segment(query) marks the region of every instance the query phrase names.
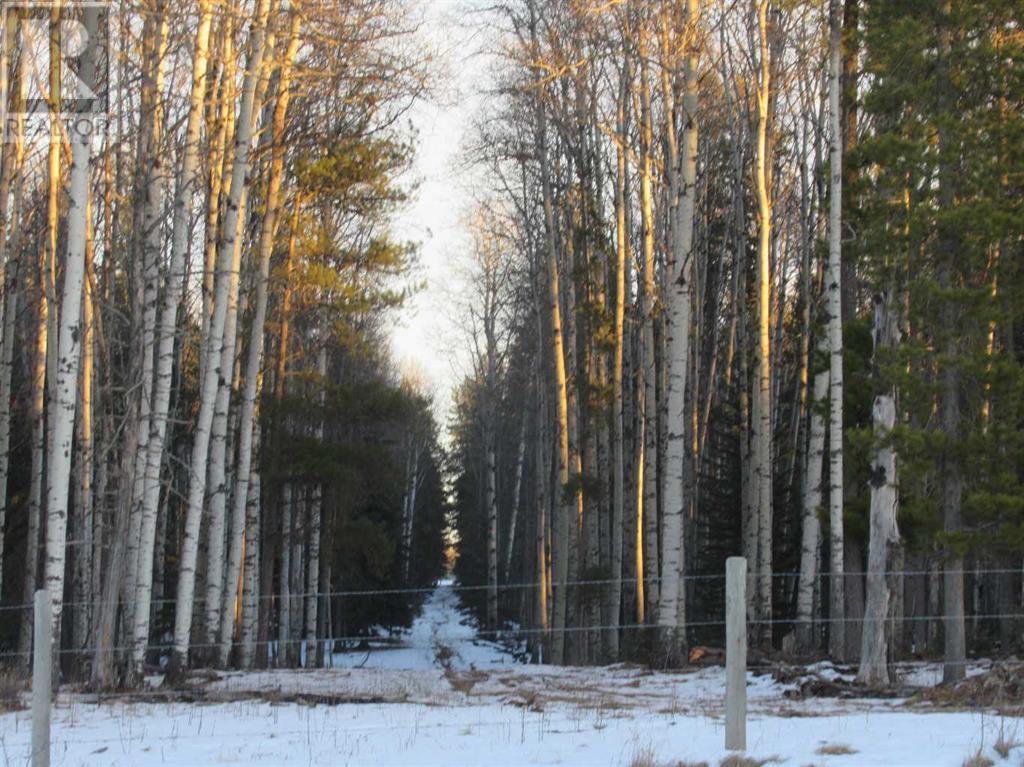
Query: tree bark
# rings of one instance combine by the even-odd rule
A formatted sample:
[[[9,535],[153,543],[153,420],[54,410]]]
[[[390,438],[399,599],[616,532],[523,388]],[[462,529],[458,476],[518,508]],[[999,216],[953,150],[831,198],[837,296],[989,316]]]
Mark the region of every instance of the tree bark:
[[[248,184],[256,82],[263,62],[269,0],[259,0],[252,26],[251,45],[237,127],[233,168],[223,231],[224,235],[218,254],[219,281],[209,336],[205,341],[207,363],[200,393],[200,405],[192,451],[189,490],[177,592],[173,648],[168,678],[173,683],[185,666],[192,619],[196,564],[203,505],[206,488],[206,463],[219,381],[224,374],[221,369],[224,333],[228,310],[228,296],[231,281],[237,285],[239,248],[235,247],[239,229],[239,213],[243,195]]]
[[[759,66],[760,71],[757,95],[758,121],[757,127],[756,186],[758,205],[758,316],[757,395],[755,399],[754,438],[754,479],[756,483],[757,513],[757,576],[756,615],[759,620],[770,620],[772,616],[773,520],[773,450],[772,415],[771,300],[772,194],[769,185],[768,133],[770,97],[770,73],[771,69],[768,22],[769,0],[758,0]],[[770,624],[763,624],[760,633],[762,642],[771,643]]]
[[[191,207],[198,177],[199,146],[206,90],[206,78],[212,10],[209,0],[198,0],[199,19],[195,40],[190,101],[181,163],[172,216],[171,253],[163,304],[156,336],[156,366],[148,441],[146,445],[139,560],[135,594],[136,608],[133,630],[132,673],[137,681],[141,679],[146,646],[149,636],[154,552],[160,491],[160,472],[163,460],[167,429],[173,369],[178,310],[184,286]]]
[[[843,444],[843,357],[842,262],[841,257],[843,137],[840,92],[842,18],[839,0],[830,0],[829,98],[831,127],[830,164],[829,257],[827,276],[827,306],[830,361],[829,489],[830,561],[830,622],[829,643],[830,653],[835,660],[845,660],[847,626],[845,622],[844,541],[843,501],[844,497]]]
[[[239,424],[238,459],[232,503],[231,528],[226,576],[218,638],[220,665],[226,665],[234,626],[234,595],[232,587],[238,580],[241,567],[249,480],[254,454],[253,434],[264,349],[264,329],[267,311],[270,264],[280,204],[285,148],[285,123],[290,99],[292,66],[299,47],[300,15],[293,12],[289,34],[289,43],[280,64],[278,79],[278,91],[271,123],[271,158],[264,214],[259,238],[255,301],[245,371],[245,387],[242,398]]]

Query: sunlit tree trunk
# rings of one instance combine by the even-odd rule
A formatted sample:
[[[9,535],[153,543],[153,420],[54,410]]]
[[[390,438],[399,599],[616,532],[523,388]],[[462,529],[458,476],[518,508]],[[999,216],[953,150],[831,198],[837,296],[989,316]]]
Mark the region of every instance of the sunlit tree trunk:
[[[768,14],[770,0],[758,0],[759,78],[757,93],[758,122],[755,178],[758,203],[758,343],[753,450],[758,522],[756,592],[756,613],[759,618],[770,619],[772,615],[772,541],[773,465],[772,429],[771,286],[772,203],[769,182],[768,132],[770,95],[770,48],[768,38]],[[770,640],[770,631],[762,631],[762,640]]]
[[[628,170],[624,143],[628,141],[626,118],[626,103],[629,93],[629,66],[623,65],[617,111],[616,178],[615,190],[616,244],[614,271],[614,350],[612,378],[613,400],[612,462],[613,484],[611,527],[611,577],[608,612],[610,625],[605,640],[609,660],[617,660],[619,656],[619,626],[622,592],[623,535],[625,500],[624,403],[623,380],[625,302],[626,291],[625,280],[626,263],[629,258],[629,234],[626,229],[626,178]]]
[[[544,216],[549,339],[554,371],[556,472],[557,486],[552,489],[556,517],[553,524],[552,568],[553,613],[551,623],[550,663],[563,664],[565,657],[565,633],[568,602],[567,597],[569,566],[570,526],[575,507],[569,492],[569,435],[566,369],[560,302],[560,288],[553,200],[547,142],[547,119],[542,93],[538,92],[534,104],[535,136],[541,171]],[[531,0],[531,35],[535,48],[537,34],[534,4]]]
[[[58,362],[56,370],[57,409],[49,415],[53,422],[51,443],[47,461],[48,487],[44,584],[51,598],[55,648],[59,649],[64,593],[67,531],[71,468],[81,355],[82,332],[81,319],[85,270],[89,185],[91,173],[91,135],[88,131],[72,128],[69,132],[72,152],[67,215],[67,239],[58,342]],[[95,63],[90,52],[86,50],[80,61],[79,79],[88,85],[95,81]],[[98,7],[83,8],[83,23],[90,36],[96,34],[99,17]],[[55,675],[60,674],[58,662]]]
[[[138,617],[138,583],[143,577],[151,584],[152,574],[142,575],[141,570],[153,568],[152,558],[141,554],[145,484],[153,405],[155,350],[163,237],[163,197],[168,173],[164,162],[163,127],[165,112],[162,102],[165,77],[169,27],[167,2],[157,0],[148,12],[153,38],[145,41],[145,64],[143,105],[140,156],[144,170],[137,176],[142,187],[140,230],[132,235],[140,242],[142,295],[138,368],[141,372],[138,386],[135,454],[132,478],[127,577],[124,586],[126,618],[122,631],[128,644],[134,644],[135,623],[149,620]]]
[[[653,178],[654,153],[651,98],[646,51],[641,47],[640,57],[641,67],[641,213],[643,244],[640,297],[640,311],[642,326],[642,361],[640,366],[643,437],[642,463],[638,465],[638,496],[641,500],[641,509],[637,515],[642,517],[645,588],[648,614],[656,616],[660,592],[659,527],[657,489],[657,415],[657,378],[655,332],[656,293],[655,284],[655,228]]]
[[[172,680],[179,675],[185,664],[192,618],[195,587],[195,572],[206,483],[206,465],[219,381],[227,372],[222,370],[224,334],[227,319],[229,292],[233,282],[237,288],[239,215],[243,196],[248,185],[256,84],[263,62],[269,0],[259,0],[252,26],[251,45],[244,81],[236,133],[234,159],[221,245],[218,255],[218,270],[221,278],[217,285],[214,310],[208,338],[203,341],[208,362],[201,385],[199,414],[194,432],[189,487],[177,592],[173,648],[169,675]]]
[[[205,95],[212,8],[208,0],[199,0],[199,18],[195,41],[190,102],[185,132],[183,151],[173,206],[170,261],[156,339],[155,374],[149,436],[146,446],[145,474],[143,489],[139,563],[135,595],[136,607],[133,631],[132,662],[134,675],[140,679],[149,632],[154,550],[160,492],[160,471],[163,460],[170,401],[178,311],[183,289],[192,205],[197,190],[200,142]]]
[[[815,374],[810,412],[810,429],[803,483],[800,573],[797,598],[797,639],[799,648],[804,652],[810,652],[815,646],[813,613],[815,585],[817,580],[821,528],[819,515],[822,509],[822,484],[825,442],[825,426],[824,411],[827,406],[829,379],[829,369],[821,369]],[[827,338],[823,335],[818,344],[818,353],[828,353]]]
[[[669,653],[674,656],[685,647],[685,515],[688,507],[686,465],[690,458],[687,453],[687,378],[690,366],[694,264],[693,249],[696,193],[697,131],[697,70],[696,49],[691,41],[685,56],[682,110],[682,147],[677,146],[675,135],[675,109],[671,83],[664,88],[668,124],[666,138],[670,183],[670,213],[674,218],[670,225],[672,256],[668,274],[666,331],[667,343],[668,389],[667,393],[668,415],[662,534],[662,586],[658,614],[659,625],[665,630]],[[698,0],[688,0],[686,23],[695,31],[698,21]]]
[[[236,610],[234,604],[235,596],[233,586],[238,580],[241,566],[249,482],[254,455],[253,445],[258,387],[264,352],[264,329],[267,313],[270,266],[280,206],[285,147],[285,122],[290,98],[292,65],[299,48],[300,15],[292,13],[288,45],[280,64],[277,85],[278,90],[270,127],[271,157],[264,213],[259,237],[255,305],[251,324],[245,371],[245,387],[242,398],[239,424],[238,459],[232,503],[231,528],[223,603],[221,607],[218,643],[220,665],[227,663]]]
[[[75,650],[85,647],[88,642],[92,617],[93,600],[99,598],[99,594],[91,590],[93,568],[98,566],[93,557],[95,529],[93,483],[94,459],[93,410],[93,386],[95,329],[93,284],[90,276],[93,270],[94,248],[91,220],[91,197],[87,200],[86,225],[85,279],[83,286],[81,364],[79,387],[80,405],[78,436],[76,444],[76,470],[78,474],[74,526],[77,545],[74,556],[72,599],[75,603],[72,643]]]
[[[8,499],[8,488],[12,415],[12,377],[14,365],[15,338],[22,286],[20,282],[22,275],[18,244],[21,227],[17,216],[12,216],[8,225],[9,203],[13,197],[13,211],[20,211],[22,206],[24,144],[21,131],[21,119],[12,120],[14,133],[4,151],[4,161],[0,170],[0,267],[3,271],[0,286],[3,290],[3,336],[0,348],[0,564],[3,562]],[[0,59],[4,77],[7,70],[6,45]],[[3,568],[0,566],[0,597],[3,590]],[[19,87],[16,76],[14,86]]]
[[[31,397],[32,445],[31,472],[28,505],[28,528],[26,548],[23,604],[31,604],[38,581],[39,540],[44,502],[44,463],[47,444],[46,402],[47,396],[47,364],[51,351],[50,346],[58,342],[51,337],[52,314],[57,311],[50,290],[54,288],[52,270],[57,258],[59,215],[61,137],[58,124],[57,103],[60,97],[59,6],[55,5],[51,10],[50,32],[49,119],[50,134],[47,161],[47,244],[39,258],[38,277],[39,300],[36,321],[36,346]],[[27,610],[22,621],[18,647],[27,660],[31,645],[32,615]]]

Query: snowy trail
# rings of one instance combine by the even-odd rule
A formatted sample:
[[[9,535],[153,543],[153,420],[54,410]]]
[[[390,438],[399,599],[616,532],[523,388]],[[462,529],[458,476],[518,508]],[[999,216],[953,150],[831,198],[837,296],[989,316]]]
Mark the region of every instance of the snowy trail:
[[[333,660],[335,668],[360,668],[406,670],[469,670],[474,668],[518,665],[516,658],[499,645],[479,638],[477,622],[462,606],[451,581],[442,581],[425,601],[420,612],[398,646],[359,651],[334,653]]]

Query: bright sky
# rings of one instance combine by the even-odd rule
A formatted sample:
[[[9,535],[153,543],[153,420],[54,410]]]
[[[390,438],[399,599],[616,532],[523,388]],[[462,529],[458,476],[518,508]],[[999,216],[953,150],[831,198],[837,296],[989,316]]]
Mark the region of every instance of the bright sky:
[[[472,134],[471,120],[482,100],[488,67],[481,51],[483,47],[478,10],[482,5],[474,0],[416,0],[424,15],[422,37],[437,47],[440,74],[438,93],[431,101],[417,103],[409,115],[417,136],[417,156],[411,179],[419,184],[414,199],[398,218],[395,229],[397,237],[420,243],[420,261],[417,279],[425,285],[397,316],[392,335],[393,352],[402,370],[415,370],[435,399],[435,412],[442,429],[447,421],[453,388],[466,370],[465,341],[458,334],[452,314],[453,298],[460,291],[457,283],[458,263],[464,259],[469,240],[463,224],[472,205],[473,177],[460,150]]]

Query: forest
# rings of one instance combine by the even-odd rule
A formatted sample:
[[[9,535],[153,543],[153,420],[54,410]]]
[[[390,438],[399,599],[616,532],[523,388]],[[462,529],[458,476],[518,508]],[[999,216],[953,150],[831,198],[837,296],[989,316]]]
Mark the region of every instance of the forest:
[[[832,0],[828,2],[523,2],[502,5],[497,93],[470,149],[491,180],[473,220],[472,281],[476,309],[467,323],[474,369],[458,389],[453,429],[455,518],[461,544],[456,570],[462,582],[487,584],[487,592],[467,595],[487,626],[522,629],[535,655],[553,663],[587,664],[632,659],[660,666],[685,663],[692,648],[723,645],[725,558],[742,554],[749,564],[748,617],[751,646],[761,653],[857,663],[859,682],[889,685],[894,661],[942,657],[946,682],[963,679],[968,654],[1021,651],[1024,527],[1022,496],[1022,174],[1024,158],[1021,3],[1010,0]]]
[[[759,655],[856,663],[860,683],[885,687],[899,659],[942,658],[946,682],[964,678],[969,657],[1024,651],[1024,44],[1022,0],[505,0],[467,14],[493,37],[491,87],[461,155],[481,173],[465,252],[450,255],[466,274],[459,338],[466,361],[449,414],[391,352],[390,329],[417,288],[417,245],[394,234],[415,189],[409,174],[417,149],[407,113],[439,88],[442,76],[404,0],[127,0],[115,3],[51,2],[42,14],[5,7],[0,64],[4,132],[0,162],[0,665],[23,674],[32,664],[32,594],[50,595],[57,675],[99,688],[139,686],[155,668],[174,686],[194,668],[316,667],[386,629],[408,626],[439,579],[452,576],[487,637],[515,644],[539,664],[684,666],[697,650],[722,646],[725,558],[747,557],[749,641]]]
[[[0,363],[0,527],[3,537],[3,663],[17,669],[30,666],[33,591],[44,587],[50,595],[61,671],[99,687],[139,683],[149,664],[167,661],[171,679],[188,665],[298,665],[322,661],[323,638],[359,637],[371,623],[407,623],[416,605],[410,596],[344,601],[338,591],[430,584],[442,573],[445,512],[441,452],[428,396],[390,359],[386,320],[405,300],[414,247],[393,237],[389,224],[409,193],[401,179],[414,149],[397,126],[408,104],[427,89],[427,56],[393,42],[410,38],[398,4],[385,0],[345,3],[148,2],[54,8],[41,23],[5,24],[5,96],[10,92],[0,184],[4,290],[2,359]],[[59,56],[42,56],[71,19],[99,41],[70,66],[78,80],[109,91],[106,120],[68,127],[50,98],[40,116],[25,109],[32,77],[51,85],[69,79]]]

